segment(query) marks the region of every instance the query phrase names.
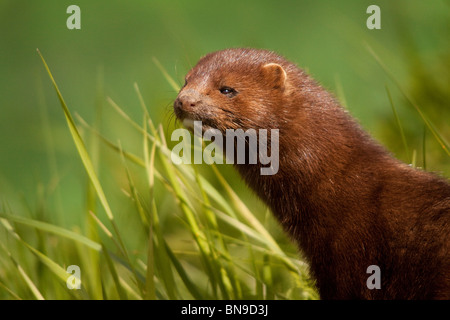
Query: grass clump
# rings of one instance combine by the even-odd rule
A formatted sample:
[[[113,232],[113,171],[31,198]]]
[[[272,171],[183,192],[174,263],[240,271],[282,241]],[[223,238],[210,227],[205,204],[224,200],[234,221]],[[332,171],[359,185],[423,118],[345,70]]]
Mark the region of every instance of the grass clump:
[[[135,122],[112,98],[107,98],[108,104],[142,141],[140,155],[127,150],[127,143],[111,141],[98,130],[98,124],[91,126],[79,116],[73,117],[40,51],[40,56],[57,94],[72,139],[88,179],[85,211],[80,213],[83,226],[77,226],[71,230],[52,223],[18,214],[4,204],[0,214],[1,228],[7,231],[2,236],[0,266],[0,298],[7,299],[318,299],[317,294],[307,274],[307,266],[298,256],[296,250],[286,241],[281,247],[258,215],[251,210],[233,189],[216,167],[198,168],[193,165],[174,165],[171,160],[171,151],[166,141],[163,127],[154,125],[137,84],[135,88],[142,112],[142,124]],[[98,167],[107,168],[98,158],[100,147],[107,149],[116,164],[108,175],[114,176],[119,171],[122,178],[118,184],[106,187],[99,175]],[[66,283],[73,274],[67,272],[68,265],[77,265],[80,269],[81,286],[79,290],[70,290]],[[120,204],[104,190],[113,188],[122,193]],[[177,86],[168,74],[164,73],[170,84]],[[83,137],[89,134],[91,144],[87,145]],[[159,62],[154,62],[164,70]],[[125,221],[133,221],[132,226]]]

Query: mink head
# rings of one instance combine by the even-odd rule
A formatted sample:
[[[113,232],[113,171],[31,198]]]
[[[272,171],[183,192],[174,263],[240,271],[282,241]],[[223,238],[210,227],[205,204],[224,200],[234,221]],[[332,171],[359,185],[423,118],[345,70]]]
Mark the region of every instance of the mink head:
[[[248,49],[229,49],[211,53],[201,58],[195,67],[189,71],[185,78],[185,83],[174,103],[174,110],[177,118],[181,120],[185,126],[192,128],[193,121],[202,121],[203,126],[219,129],[222,133],[227,129],[267,129],[278,128],[282,119],[282,115],[289,111],[283,108],[291,86],[289,77],[291,73],[298,69],[283,58],[272,52],[264,50]]]

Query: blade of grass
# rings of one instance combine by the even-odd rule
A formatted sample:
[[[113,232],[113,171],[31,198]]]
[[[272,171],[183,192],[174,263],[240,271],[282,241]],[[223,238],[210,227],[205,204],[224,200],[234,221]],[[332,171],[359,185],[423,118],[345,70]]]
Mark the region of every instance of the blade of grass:
[[[166,70],[158,60],[156,57],[152,57],[152,59],[155,64],[162,73],[166,79],[167,81],[174,90],[178,92],[180,89],[180,87],[176,82],[168,73]]]
[[[0,213],[0,217],[17,223],[25,225],[50,233],[69,239],[79,242],[96,251],[101,251],[101,246],[100,244],[72,231],[44,222],[31,219],[8,214]]]
[[[97,193],[97,195],[108,217],[112,224],[121,245],[123,251],[125,255],[126,253],[125,249],[116,225],[114,221],[114,217],[102,187],[98,178],[95,172],[93,164],[89,156],[84,143],[77,129],[71,114],[54,79],[52,74],[45,60],[38,49],[37,51],[50,78],[55,89],[65,116],[68,126],[77,149],[86,171]]]
[[[177,199],[179,200],[180,208],[188,222],[189,228],[193,236],[201,255],[205,267],[209,276],[214,292],[216,292],[216,288],[219,288],[224,299],[230,299],[229,291],[225,286],[225,282],[221,281],[220,282],[222,265],[220,265],[220,261],[215,258],[213,252],[213,246],[199,226],[198,218],[194,209],[185,193],[181,183],[178,179],[177,170],[170,158],[162,153],[159,153],[161,161]],[[159,127],[159,135],[162,145],[167,148],[164,136],[165,137],[161,124]]]
[[[399,130],[401,135],[402,140],[405,150],[407,157],[408,163],[411,163],[411,157],[404,132],[403,128],[401,124],[395,107],[393,102],[391,94],[387,86],[388,85],[385,86],[387,93],[388,97],[391,105],[394,116],[395,119]]]
[[[87,151],[85,145],[77,128],[67,105],[46,62],[38,48],[37,51],[54,87],[64,113],[71,135],[87,173],[91,181],[107,215],[113,226],[120,241],[118,242],[122,242],[118,233],[117,227],[114,221],[114,216],[109,205],[102,187],[98,178],[95,172],[94,167]],[[125,251],[123,247],[121,248]]]
[[[124,290],[123,289],[118,277],[117,272],[113,263],[110,256],[108,250],[104,246],[102,243],[102,250],[104,254],[107,265],[113,279],[114,284],[118,294],[121,300],[127,300],[127,296]]]
[[[2,288],[6,291],[13,297],[15,298],[13,299],[20,300],[24,300],[20,297],[14,292],[10,289],[4,284],[1,281],[0,283],[0,287]]]
[[[99,300],[103,298],[102,291],[100,271],[99,265],[100,261],[100,253],[98,252],[89,250],[88,252],[80,252],[80,257],[85,265],[91,270],[88,274],[90,286],[89,287],[92,293],[94,299]],[[95,188],[88,177],[86,180],[86,220],[85,218],[86,231],[89,238],[99,242],[100,240],[98,227],[96,223],[89,212],[97,212],[97,194]],[[103,68],[99,67],[97,73],[97,80],[95,104],[95,116],[93,125],[96,130],[100,131],[102,119],[102,114],[104,95],[103,82]],[[100,154],[99,150],[100,146],[100,141],[99,137],[95,135],[91,135],[89,141],[89,153],[91,156],[94,171],[98,172],[100,158]]]
[[[118,233],[117,227],[114,221],[114,217],[102,187],[98,178],[95,172],[93,164],[89,156],[84,143],[77,129],[71,114],[54,79],[52,74],[45,60],[39,50],[37,48],[37,51],[51,80],[61,104],[68,126],[77,149],[86,171],[97,193],[98,198],[102,204],[105,211],[114,228],[119,239],[119,242],[122,243],[120,236]]]
[[[272,300],[274,299],[273,283],[273,279],[271,267],[270,262],[270,256],[266,254],[265,254],[263,258],[263,269],[262,273],[265,285],[265,299]]]
[[[15,267],[16,267],[20,275],[25,282],[28,287],[37,300],[45,300],[45,299],[37,287],[27,274],[20,264],[13,258],[11,254],[4,245],[0,243],[0,244],[2,248],[10,259]],[[11,293],[13,291],[7,290]]]
[[[195,179],[198,186],[200,190],[203,202],[205,204],[203,207],[205,215],[207,219],[207,229],[209,233],[211,228],[222,249],[222,255],[224,255],[226,259],[225,260],[224,270],[221,274],[224,283],[229,283],[233,290],[228,289],[228,291],[232,291],[233,297],[235,299],[242,298],[242,289],[238,280],[237,279],[233,266],[233,261],[229,252],[225,241],[221,235],[222,235],[219,229],[216,218],[212,211],[209,208],[211,204],[208,197],[206,192],[201,182],[199,173],[195,164],[193,167],[195,175]],[[214,249],[214,246],[211,248]]]
[[[55,275],[59,278],[65,283],[70,275],[66,271],[65,269],[48,257],[25,242],[25,241],[21,240],[21,242],[41,260],[53,273]],[[78,296],[84,299],[90,299],[85,289],[83,284],[81,284],[81,290],[69,290],[69,294],[70,293],[78,298]]]
[[[20,243],[33,253],[54,275],[65,283],[70,275],[59,265],[47,256],[38,250],[34,248],[21,238],[16,232],[11,224],[6,219],[2,218],[0,221],[11,235]],[[69,290],[69,293],[73,296],[77,298],[90,299],[82,283],[81,286],[81,290]]]
[[[150,224],[149,220],[149,216],[143,205],[142,205],[138,191],[131,176],[131,174],[126,164],[124,155],[120,144],[119,142],[119,146],[121,151],[121,156],[124,168],[125,168],[130,190],[131,190],[131,198],[132,198],[138,212],[141,217],[141,219],[145,226],[148,228],[149,224]],[[142,296],[146,295],[145,294],[145,290],[140,281],[137,281],[138,288],[140,291]]]
[[[154,259],[155,255],[154,253],[153,234],[152,229],[153,223],[149,227],[149,231],[147,245],[147,265],[145,287],[145,299],[154,300],[156,299],[156,295],[154,277],[155,277],[154,264]]]
[[[37,93],[41,118],[42,125],[47,153],[48,165],[50,171],[52,176],[52,180],[56,182],[55,186],[60,179],[60,177],[56,157],[54,137],[53,137],[48,108],[44,93],[43,85],[42,81],[42,77],[39,76],[37,85],[38,88]],[[63,210],[61,196],[59,188],[55,188],[54,192],[55,194],[55,198],[56,210],[62,212]]]
[[[446,141],[439,133],[435,128],[433,124],[425,115],[420,108],[414,101],[406,92],[394,76],[387,67],[381,60],[378,56],[368,44],[365,44],[369,52],[374,58],[384,71],[389,77],[395,83],[399,90],[410,104],[413,106],[420,116],[422,120],[433,135],[439,144],[448,156],[450,156],[450,147]]]
[[[276,242],[273,238],[265,228],[257,219],[251,212],[243,202],[237,195],[220,173],[215,165],[212,165],[213,170],[219,180],[236,208],[236,212],[238,212],[243,220],[247,223],[261,235],[266,241],[266,245],[276,252],[280,254],[280,256],[285,256],[285,254],[280,248]],[[296,270],[295,266],[288,260],[286,260],[287,265],[293,270]]]
[[[119,154],[121,153],[120,148],[112,142],[103,136],[98,132],[90,126],[78,115],[77,116],[81,124],[90,130],[95,134],[98,135],[102,142],[107,146]],[[145,169],[145,161],[141,158],[129,152],[122,150],[122,152],[126,159],[139,166]],[[173,191],[169,183],[165,177],[155,168],[153,168],[154,172],[154,176],[163,183],[168,190],[173,193]],[[155,142],[156,146],[158,146],[158,142]],[[151,139],[149,140],[155,141],[157,140]]]
[[[413,149],[412,156],[411,164],[413,168],[417,167],[416,156],[417,158],[417,153],[416,149]]]
[[[343,106],[346,108],[348,108],[348,106],[342,83],[340,79],[338,74],[335,74],[335,79],[336,91],[338,98],[342,105]]]
[[[142,300],[142,296],[131,287],[127,281],[126,281],[121,277],[119,277],[119,281],[124,289],[125,290],[127,291],[134,301],[135,300]]]
[[[154,197],[154,161],[156,148],[156,144],[153,143],[150,156],[149,155],[148,140],[146,136],[147,129],[146,128],[147,118],[150,124],[152,124],[147,112],[144,113],[144,136],[143,140],[144,158],[145,166],[149,187],[150,204],[153,206],[149,216],[147,251],[147,261],[146,280],[145,284],[146,294],[145,298],[153,300],[156,299],[155,285],[154,278],[155,274],[154,269],[154,244],[153,240],[154,234],[154,218],[153,216],[157,214],[156,209],[156,203]],[[135,87],[138,92],[141,102],[145,110],[146,112],[146,109],[139,91],[137,84],[135,84]]]
[[[49,68],[45,60],[38,49],[37,51],[52,82],[64,112],[68,126],[77,149],[87,173],[97,193],[97,195],[112,225],[119,243],[122,254],[126,259],[133,274],[138,282],[138,278],[123,242],[112,212],[99,180],[96,174],[90,157],[87,151],[84,143],[79,133],[69,110],[55,81]]]
[[[124,154],[122,148],[121,150],[121,157],[124,169],[127,177],[128,183],[128,185],[130,189],[130,197],[133,201],[134,204],[143,224],[148,228],[150,224],[149,218],[148,214],[144,208],[141,204],[139,193],[137,189],[131,176],[131,174],[126,163]],[[119,144],[119,148],[121,148],[120,143]]]
[[[423,134],[422,141],[423,141],[422,146],[422,150],[423,164],[423,168],[425,171],[427,166],[426,161],[426,127],[424,126],[423,130]]]
[[[141,106],[142,109],[144,113],[144,119],[147,119],[148,124],[149,122],[151,132],[152,132],[155,137],[157,136],[156,127],[155,127],[149,114],[144,100],[140,91],[139,87],[137,83],[134,83],[134,87],[139,99]]]
[[[170,248],[165,240],[164,241],[164,246],[173,265],[177,271],[186,287],[195,299],[200,300],[204,299],[203,295],[202,295],[197,287],[190,279],[180,262],[176,257],[172,250]]]
[[[102,204],[109,219],[114,220],[113,215],[108,202],[96,174],[95,175],[94,167],[90,158],[88,154],[84,143],[77,129],[73,119],[69,110],[55,81],[51,72],[45,60],[41,54],[39,50],[37,51],[50,78],[55,89],[65,116],[68,126],[77,149],[86,170],[88,174]]]

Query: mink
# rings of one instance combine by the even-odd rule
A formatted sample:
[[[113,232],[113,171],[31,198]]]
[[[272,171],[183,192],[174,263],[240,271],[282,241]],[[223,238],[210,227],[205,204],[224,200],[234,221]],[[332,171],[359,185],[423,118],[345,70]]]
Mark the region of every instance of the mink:
[[[245,182],[269,207],[284,229],[296,243],[310,265],[310,271],[322,299],[450,299],[450,184],[444,177],[415,168],[396,159],[382,146],[369,136],[333,96],[303,70],[276,53],[262,49],[232,48],[207,54],[186,74],[186,81],[174,103],[174,111],[178,119],[187,123],[198,120],[207,128],[215,128],[225,135],[227,129],[279,129],[278,151],[279,169],[274,175],[261,175],[262,164],[234,164]],[[380,288],[368,288],[368,279],[371,275],[367,270],[372,264],[380,268]]]

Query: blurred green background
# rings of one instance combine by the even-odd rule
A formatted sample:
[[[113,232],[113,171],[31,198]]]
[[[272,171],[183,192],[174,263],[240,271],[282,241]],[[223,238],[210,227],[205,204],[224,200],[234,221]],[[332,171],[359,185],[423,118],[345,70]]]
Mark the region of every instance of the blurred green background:
[[[128,1],[0,0],[0,200],[14,211],[34,211],[43,205],[47,215],[63,204],[64,212],[58,214],[59,224],[70,226],[76,224],[85,202],[86,177],[67,128],[58,100],[36,51],[38,47],[47,61],[71,111],[77,113],[89,123],[94,123],[98,106],[102,106],[101,131],[113,141],[123,141],[128,149],[140,150],[142,144],[139,136],[109,109],[105,99],[108,95],[138,122],[142,122],[142,114],[133,84],[138,83],[155,123],[161,123],[169,134],[173,128],[172,103],[176,94],[153,61],[154,56],[180,85],[185,74],[205,53],[229,47],[254,47],[270,49],[278,52],[305,69],[336,95],[365,128],[401,160],[408,161],[415,149],[417,166],[423,166],[424,125],[417,113],[368,50],[369,45],[405,91],[433,122],[440,134],[450,140],[450,75],[450,8],[449,1],[438,0],[378,1],[311,1],[181,1],[143,0]],[[426,168],[450,176],[450,160],[429,132],[425,132]],[[231,184],[250,201],[263,208],[229,166],[222,166]],[[375,3],[381,7],[381,30],[370,30],[366,27],[367,7]],[[71,3],[81,7],[81,30],[68,30],[66,9]],[[386,90],[386,85],[390,92],[408,141],[410,154],[405,153]],[[107,192],[121,194],[115,187],[118,177],[103,174],[100,166],[100,177],[108,185]],[[113,165],[106,151],[101,151],[102,166]],[[164,204],[164,194],[159,194],[159,206]]]

